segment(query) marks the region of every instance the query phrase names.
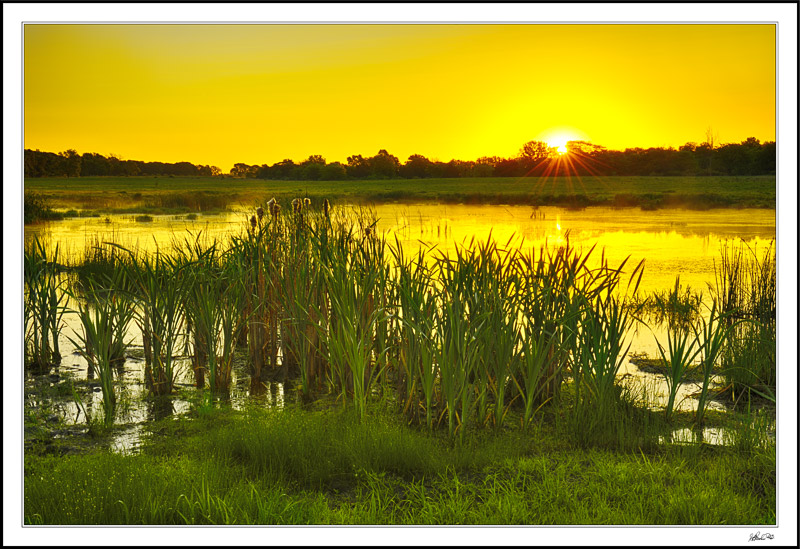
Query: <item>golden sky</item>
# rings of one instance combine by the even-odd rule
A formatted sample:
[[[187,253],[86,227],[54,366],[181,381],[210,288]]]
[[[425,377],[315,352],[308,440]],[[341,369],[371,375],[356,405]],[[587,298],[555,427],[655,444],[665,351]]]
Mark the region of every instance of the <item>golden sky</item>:
[[[70,148],[130,159],[217,165],[227,172],[235,162],[272,164],[287,157],[299,162],[314,153],[343,163],[350,154],[374,155],[383,148],[405,161],[412,153],[442,160],[514,155],[530,139],[578,138],[615,149],[638,146],[678,146],[688,141],[702,142],[710,126],[721,142],[739,142],[750,136],[775,141],[775,25],[200,25],[25,25],[24,30],[25,147],[57,152]]]

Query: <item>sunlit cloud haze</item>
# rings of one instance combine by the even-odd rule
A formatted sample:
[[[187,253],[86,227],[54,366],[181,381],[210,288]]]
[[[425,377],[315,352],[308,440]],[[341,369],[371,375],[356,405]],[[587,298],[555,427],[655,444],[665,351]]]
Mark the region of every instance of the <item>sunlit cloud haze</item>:
[[[139,160],[180,161],[216,165],[226,171],[236,162],[261,164],[322,154],[330,163],[354,154],[373,155],[383,148],[403,160],[413,153],[441,160],[515,155],[525,141],[556,136],[588,140],[610,148],[673,146],[703,141],[710,126],[720,142],[739,142],[753,135],[762,141],[775,140],[775,25],[201,25],[25,25],[24,30],[24,147],[57,152],[69,148]]]

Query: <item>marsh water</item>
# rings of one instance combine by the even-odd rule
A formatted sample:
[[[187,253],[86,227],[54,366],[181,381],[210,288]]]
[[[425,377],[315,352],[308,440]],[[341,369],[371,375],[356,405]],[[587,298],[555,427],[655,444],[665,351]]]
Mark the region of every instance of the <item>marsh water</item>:
[[[596,245],[590,263],[603,257],[615,268],[627,258],[627,273],[644,259],[644,270],[639,292],[663,291],[673,287],[679,275],[681,284],[708,295],[708,286],[713,284],[722,246],[727,242],[742,242],[758,250],[768,247],[776,235],[775,210],[754,209],[697,211],[591,208],[575,211],[552,207],[424,204],[384,204],[371,207],[378,219],[377,230],[385,234],[390,244],[398,239],[408,253],[423,245],[448,254],[457,246],[492,237],[497,243],[527,250],[567,243],[586,250]],[[221,238],[240,232],[254,211],[243,208],[222,214],[190,216],[152,216],[152,221],[138,221],[134,215],[112,215],[95,218],[72,218],[25,228],[25,239],[37,236],[51,247],[57,244],[66,263],[83,256],[86,249],[100,242],[113,242],[130,249],[167,250],[175,242],[197,238]],[[66,326],[60,339],[62,362],[45,380],[26,375],[26,407],[33,411],[47,408],[47,420],[67,425],[61,435],[69,436],[86,423],[86,413],[101,409],[102,394],[68,336],[80,328],[76,315],[64,315]],[[179,395],[162,408],[145,399],[143,346],[138,330],[130,330],[133,343],[120,373],[122,393],[115,422],[123,426],[111,445],[122,452],[135,449],[142,424],[147,420],[184,414],[190,409],[189,397]],[[255,397],[268,406],[282,406],[295,392],[281,383],[267,383],[260,396],[252,397],[244,356],[234,371],[231,404],[236,407]],[[661,376],[643,371],[626,359],[620,371],[626,382],[645,387],[654,406],[666,401],[666,386]],[[666,326],[652,326],[630,333],[630,352],[655,358],[659,355],[656,339],[666,344]],[[90,390],[78,404],[74,397],[47,400],[41,384],[55,387],[66,378],[87,383]],[[178,387],[191,393],[192,375],[188,358],[183,358],[183,368],[179,368]],[[689,397],[698,387],[687,382],[678,395],[679,409],[692,409],[696,401]],[[706,435],[711,442],[721,436],[717,431]]]

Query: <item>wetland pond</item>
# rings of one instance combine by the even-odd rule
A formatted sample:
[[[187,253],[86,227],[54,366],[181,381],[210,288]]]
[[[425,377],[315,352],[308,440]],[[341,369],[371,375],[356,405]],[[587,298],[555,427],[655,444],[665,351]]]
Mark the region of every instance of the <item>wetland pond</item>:
[[[392,245],[396,237],[412,255],[419,246],[432,246],[448,254],[459,245],[492,237],[500,246],[508,242],[516,248],[527,249],[566,243],[583,250],[596,246],[591,260],[598,261],[603,253],[610,266],[617,266],[629,256],[625,269],[629,272],[644,259],[644,269],[638,292],[666,291],[673,287],[678,276],[682,285],[707,295],[709,285],[715,284],[715,267],[719,262],[721,248],[728,242],[743,242],[755,250],[767,249],[776,236],[775,210],[758,209],[722,209],[706,211],[591,208],[576,211],[553,207],[477,205],[383,204],[370,207],[378,221],[376,229]],[[73,218],[25,227],[25,241],[37,236],[49,249],[57,244],[65,264],[77,261],[96,242],[113,242],[130,249],[147,250],[168,249],[175,240],[192,239],[200,232],[207,238],[222,238],[241,232],[254,210],[244,208],[218,215],[154,216],[146,222],[133,215],[112,215],[95,218]],[[100,388],[69,337],[81,327],[76,314],[67,312],[60,340],[62,362],[43,377],[25,373],[25,412],[56,426],[55,437],[69,437],[86,433],[86,413],[102,409]],[[143,341],[137,329],[130,329],[132,344],[118,372],[120,396],[114,423],[118,427],[110,445],[118,451],[135,451],[145,421],[184,414],[191,408],[193,377],[190,360],[185,353],[178,358],[177,395],[162,407],[145,398]],[[664,377],[641,370],[630,360],[638,355],[659,356],[655,337],[666,346],[666,327],[656,325],[630,332],[630,354],[618,373],[628,381],[648,387],[648,395],[656,407],[667,398]],[[245,353],[235,361],[229,401],[236,408],[255,398],[266,406],[282,406],[285,400],[296,400],[296,391],[288,383],[268,382],[259,396],[252,396]],[[680,390],[676,409],[691,410],[697,401],[689,396],[698,390],[696,383],[688,382]],[[78,400],[64,388],[66,379],[81,389]],[[719,442],[722,435],[718,432],[707,432],[707,442]],[[709,407],[723,408],[721,404],[710,402]]]

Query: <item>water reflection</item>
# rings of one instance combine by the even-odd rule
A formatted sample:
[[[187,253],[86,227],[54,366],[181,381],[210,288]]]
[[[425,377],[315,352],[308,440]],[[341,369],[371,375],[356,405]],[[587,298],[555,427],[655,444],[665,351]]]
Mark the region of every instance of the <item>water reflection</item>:
[[[149,420],[156,421],[170,417],[174,412],[173,398],[161,396],[147,399],[147,415]]]

